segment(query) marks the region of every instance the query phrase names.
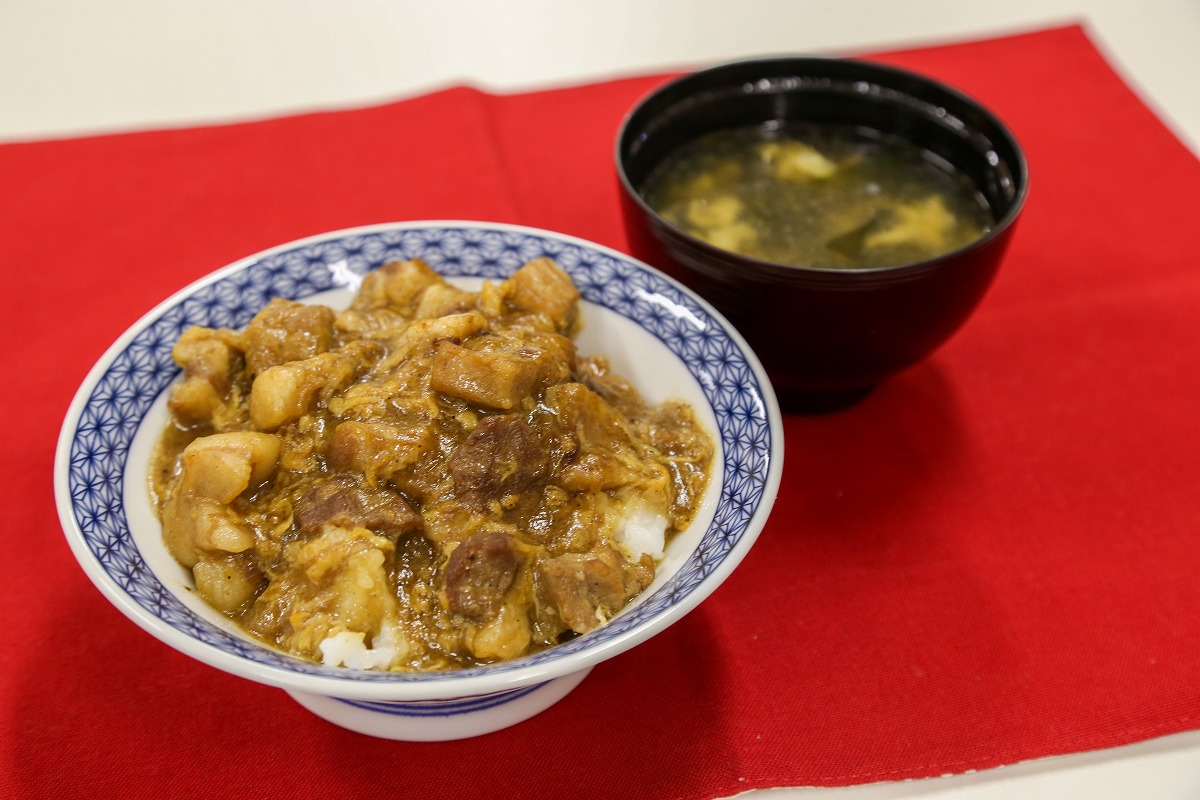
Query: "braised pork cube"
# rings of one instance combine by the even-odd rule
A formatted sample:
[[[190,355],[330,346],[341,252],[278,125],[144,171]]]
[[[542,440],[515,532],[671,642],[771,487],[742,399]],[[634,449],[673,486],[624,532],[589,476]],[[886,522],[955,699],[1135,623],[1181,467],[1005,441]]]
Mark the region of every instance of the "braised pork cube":
[[[683,403],[667,401],[647,412],[643,418],[644,431],[643,438],[659,452],[671,477],[672,492],[668,512],[670,523],[676,530],[683,530],[690,524],[698,508],[707,483],[707,475],[714,453],[712,440],[704,434],[691,407]]]
[[[227,505],[249,488],[265,481],[274,471],[280,448],[280,440],[273,435],[251,432],[226,432],[194,439],[183,451],[178,489],[179,493],[204,497]]]
[[[548,388],[543,404],[556,415],[562,438],[561,448],[569,458],[559,471],[555,481],[568,491],[603,491],[628,486],[639,486],[648,491],[663,493],[668,490],[668,475],[665,468],[649,459],[644,459],[626,420],[597,394],[580,383],[565,383]]]
[[[454,481],[456,494],[480,505],[526,489],[545,476],[549,466],[549,452],[535,429],[524,416],[518,414],[486,415],[463,441],[447,461],[447,469]]]
[[[247,370],[253,375],[258,375],[269,367],[312,357],[330,350],[333,345],[333,332],[335,313],[328,307],[306,305],[276,297],[254,317],[246,328],[244,338]]]
[[[402,334],[392,341],[389,354],[380,364],[380,369],[391,370],[407,362],[410,358],[424,354],[436,347],[442,342],[461,342],[488,329],[488,320],[477,310],[412,321],[404,330]]]
[[[556,608],[563,623],[575,633],[585,633],[606,621],[623,608],[630,598],[649,585],[653,578],[653,563],[647,556],[638,564],[630,564],[613,547],[601,546],[585,554],[570,553],[555,557],[543,559],[536,565],[548,600]]]
[[[263,576],[251,552],[235,553],[203,553],[192,570],[197,592],[216,609],[227,614],[235,613],[252,601],[263,584]]]
[[[533,387],[538,377],[538,366],[534,360],[517,354],[501,352],[479,352],[448,341],[443,341],[438,344],[430,376],[430,385],[433,390],[490,408],[506,410],[517,408]]]
[[[193,326],[184,332],[172,350],[172,358],[183,370],[182,380],[175,386],[168,400],[168,407],[177,420],[186,426],[191,426],[209,423],[227,401],[232,383],[242,364],[241,352],[236,345],[240,336],[232,331]]]
[[[478,311],[470,309],[463,312],[416,320],[405,331],[404,338],[416,350],[421,345],[426,345],[443,340],[462,341],[488,329],[487,319]]]
[[[558,332],[565,333],[571,329],[576,319],[577,305],[580,295],[569,275],[550,258],[540,258],[529,262],[517,270],[503,285],[508,306],[515,311],[543,315],[550,320]]]
[[[297,528],[303,533],[311,533],[327,525],[347,528],[360,527],[392,537],[420,529],[422,523],[421,518],[400,494],[384,486],[368,486],[352,476],[342,474],[312,485],[295,499],[293,513]]]
[[[249,401],[249,417],[257,429],[270,431],[297,420],[303,415],[312,411],[321,396],[340,391],[348,386],[359,372],[365,369],[380,353],[378,346],[369,342],[351,342],[339,351],[321,353],[304,359],[271,366],[263,370],[253,381]]]
[[[179,480],[162,509],[163,541],[175,560],[192,571],[198,593],[216,608],[228,613],[245,605],[257,592],[263,576],[253,558],[254,530],[230,505],[243,494],[261,485],[274,473],[280,450],[280,440],[272,434],[236,432],[214,434],[194,440],[181,452]]]
[[[365,475],[369,483],[388,479],[411,465],[433,448],[436,442],[436,433],[431,422],[413,414],[393,422],[349,420],[338,424],[329,443],[328,462],[337,470],[352,471]]]
[[[477,297],[476,293],[461,290],[447,283],[437,283],[428,286],[420,295],[420,299],[414,311],[414,317],[418,319],[439,317],[467,311],[473,308]]]
[[[163,508],[164,541],[172,555],[185,567],[193,568],[204,551],[232,553],[244,552],[254,545],[254,536],[251,527],[230,508],[231,503],[249,489],[265,482],[275,471],[281,447],[279,437],[253,432],[229,432],[197,438],[185,448],[180,459],[179,479]]]
[[[519,573],[514,587],[510,589],[498,611],[485,622],[474,627],[464,625],[463,642],[475,658],[483,662],[513,659],[527,652],[533,640],[530,612],[532,594],[528,580],[522,580],[523,573]]]
[[[356,312],[384,308],[391,308],[411,318],[425,290],[432,286],[444,284],[444,280],[421,259],[389,262],[366,275],[351,306]]]
[[[499,331],[479,344],[482,351],[506,352],[518,357],[533,361],[537,368],[536,383],[547,386],[571,380],[576,359],[576,350],[573,340],[559,333],[528,328],[513,328]]]

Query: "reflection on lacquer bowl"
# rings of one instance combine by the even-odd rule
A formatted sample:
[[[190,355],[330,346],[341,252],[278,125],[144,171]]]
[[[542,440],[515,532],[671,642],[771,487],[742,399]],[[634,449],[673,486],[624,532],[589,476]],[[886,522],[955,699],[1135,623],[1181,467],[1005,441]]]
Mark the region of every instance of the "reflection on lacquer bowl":
[[[731,327],[705,302],[670,279],[623,254],[567,236],[521,227],[467,222],[414,222],[352,229],[291,243],[242,260],[187,288],[146,314],[109,349],[82,384],[64,422],[56,454],[55,489],[62,525],[76,558],[100,592],[130,619],[168,645],[220,670],[282,689],[319,716],[351,730],[396,740],[446,740],[490,732],[529,718],[564,697],[595,666],[662,631],[705,599],[741,561],[761,530],[774,501],[782,468],[782,428],[774,393],[755,356]],[[167,423],[166,392],[179,375],[170,352],[180,333],[191,325],[240,328],[273,297],[344,306],[362,274],[391,261],[420,258],[446,277],[465,286],[506,277],[522,264],[543,255],[553,258],[571,275],[582,295],[583,329],[577,340],[581,353],[601,353],[652,402],[675,398],[691,404],[717,444],[714,473],[694,523],[670,543],[653,583],[617,616],[592,631],[538,653],[506,662],[443,672],[387,672],[330,667],[293,657],[258,643],[196,596],[191,574],[169,556],[148,494],[146,477],[153,444]]]

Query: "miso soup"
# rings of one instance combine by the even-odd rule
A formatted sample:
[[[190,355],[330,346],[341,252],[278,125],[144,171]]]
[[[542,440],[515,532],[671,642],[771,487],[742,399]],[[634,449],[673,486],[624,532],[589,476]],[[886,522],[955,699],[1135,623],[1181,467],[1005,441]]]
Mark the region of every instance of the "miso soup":
[[[642,193],[648,204],[668,221],[715,246],[763,260],[797,266],[855,269],[900,265],[920,261],[954,250],[980,238],[994,222],[985,200],[969,180],[944,161],[902,139],[846,128],[800,125],[774,128],[759,127],[721,130],[706,135],[672,153],[649,174]]]

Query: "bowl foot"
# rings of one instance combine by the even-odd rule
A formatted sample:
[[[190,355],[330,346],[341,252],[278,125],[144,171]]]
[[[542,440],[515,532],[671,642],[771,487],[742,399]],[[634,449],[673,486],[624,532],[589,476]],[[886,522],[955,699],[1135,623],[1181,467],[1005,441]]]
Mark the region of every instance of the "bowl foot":
[[[343,699],[290,690],[286,691],[294,700],[316,715],[336,725],[366,735],[401,741],[443,741],[467,738],[499,730],[535,716],[563,698],[585,678],[590,668],[536,685],[473,697],[403,702]]]
[[[792,391],[784,390],[778,391],[779,404],[784,412],[805,415],[818,415],[836,412],[852,407],[866,398],[875,389],[874,385],[849,389],[817,391]]]

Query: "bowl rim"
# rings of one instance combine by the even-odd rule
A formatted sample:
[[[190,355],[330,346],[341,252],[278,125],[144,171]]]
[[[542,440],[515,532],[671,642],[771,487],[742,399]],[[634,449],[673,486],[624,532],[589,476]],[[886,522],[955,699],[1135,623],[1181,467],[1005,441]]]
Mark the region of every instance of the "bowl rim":
[[[124,331],[89,370],[67,409],[56,445],[53,484],[60,523],[76,561],[104,597],[138,626],[172,648],[228,673],[287,690],[359,700],[412,701],[483,695],[526,687],[589,668],[648,639],[683,617],[711,594],[740,563],[763,529],[779,488],[783,464],[783,426],[778,402],[765,370],[743,338],[707,301],[660,271],[620,251],[570,235],[527,226],[463,220],[418,220],[358,226],[320,233],[270,247],[221,267],[180,289],[146,313]],[[433,673],[367,673],[337,668],[338,674],[315,674],[256,662],[216,647],[148,612],[102,565],[86,541],[75,512],[70,481],[71,458],[84,407],[115,361],[153,322],[199,292],[274,256],[355,237],[418,232],[424,230],[477,232],[532,237],[572,247],[610,259],[665,284],[709,315],[736,347],[757,383],[755,401],[761,409],[770,449],[762,455],[766,465],[759,502],[734,543],[718,563],[693,586],[643,622],[581,650],[520,667],[521,659],[500,664],[511,665],[493,673],[484,668]],[[719,455],[727,453],[727,443],[715,434]],[[295,662],[297,667],[311,663],[285,654],[282,660]],[[274,650],[264,645],[247,645],[251,649]]]
[[[1011,127],[985,104],[949,83],[919,72],[866,58],[778,54],[723,61],[671,78],[646,92],[627,110],[619,124],[614,144],[614,160],[622,194],[635,203],[650,225],[717,262],[736,262],[736,269],[751,269],[769,279],[804,280],[806,276],[837,282],[862,283],[908,279],[931,270],[966,253],[988,247],[1015,225],[1028,197],[1030,180],[1028,159],[1023,146]],[[893,265],[851,269],[805,265],[793,265],[761,259],[716,247],[668,221],[649,206],[628,176],[624,155],[633,120],[653,101],[692,83],[701,83],[711,75],[759,66],[770,69],[773,65],[820,66],[843,65],[864,70],[868,75],[914,82],[941,93],[983,115],[1008,143],[1015,157],[1012,164],[1016,193],[1007,212],[981,237],[955,249],[929,259]],[[918,100],[907,91],[896,89],[898,93]]]

